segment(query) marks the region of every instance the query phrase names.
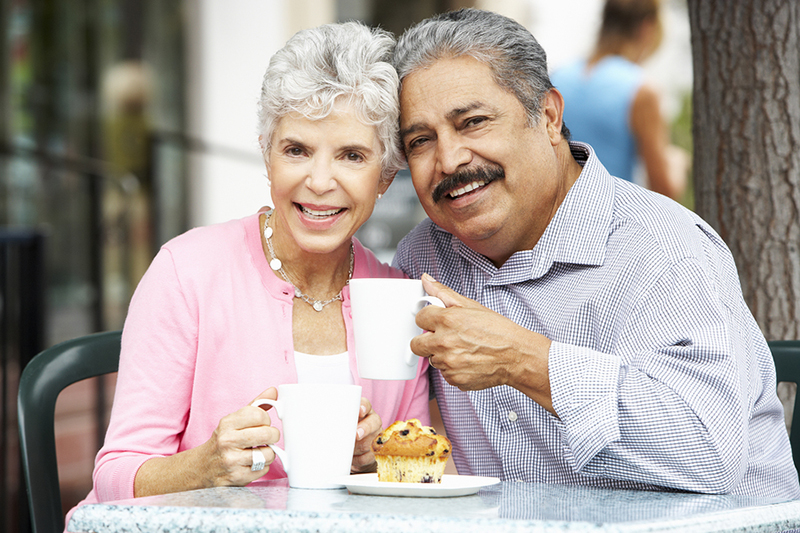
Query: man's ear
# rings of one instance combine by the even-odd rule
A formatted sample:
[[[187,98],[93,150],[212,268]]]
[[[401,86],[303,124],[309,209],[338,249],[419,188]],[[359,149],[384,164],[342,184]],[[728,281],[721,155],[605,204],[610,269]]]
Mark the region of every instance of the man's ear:
[[[557,89],[551,88],[544,96],[542,108],[543,112],[542,115],[546,123],[548,135],[553,146],[558,145],[563,139],[561,133],[563,121],[564,101],[563,97]]]

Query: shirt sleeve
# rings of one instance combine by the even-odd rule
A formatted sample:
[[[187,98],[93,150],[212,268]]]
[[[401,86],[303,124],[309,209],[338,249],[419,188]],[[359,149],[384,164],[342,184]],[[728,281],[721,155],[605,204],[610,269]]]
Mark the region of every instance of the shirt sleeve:
[[[639,300],[622,331],[614,354],[555,342],[551,345],[549,371],[553,402],[566,454],[574,469],[586,475],[618,479],[702,492],[729,492],[744,475],[747,462],[747,430],[752,394],[756,394],[755,341],[760,335],[739,291],[719,290],[732,287],[728,265],[713,265],[694,258],[680,261],[663,274]]]
[[[171,455],[178,452],[188,416],[197,349],[197,312],[183,291],[169,250],[162,248],[137,287],[131,302],[123,331],[119,370],[111,416],[105,442],[97,457],[93,477],[96,496],[100,502],[134,497],[134,480],[139,467],[150,458]]]

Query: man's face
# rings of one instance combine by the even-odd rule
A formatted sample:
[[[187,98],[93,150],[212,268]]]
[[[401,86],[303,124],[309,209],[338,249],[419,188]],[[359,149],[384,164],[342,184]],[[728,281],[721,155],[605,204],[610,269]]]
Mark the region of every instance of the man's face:
[[[556,147],[560,140],[562,101],[557,91],[548,92],[538,124],[530,127],[524,108],[513,94],[496,84],[488,65],[468,56],[437,60],[428,67],[417,70],[404,79],[401,94],[401,136],[416,191],[427,214],[435,223],[455,235],[474,250],[501,264],[516,251],[532,248],[545,229],[562,198]]]

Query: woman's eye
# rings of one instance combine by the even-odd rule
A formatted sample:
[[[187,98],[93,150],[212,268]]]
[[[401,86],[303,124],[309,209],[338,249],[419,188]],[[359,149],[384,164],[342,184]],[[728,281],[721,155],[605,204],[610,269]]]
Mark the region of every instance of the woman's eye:
[[[297,147],[288,147],[286,151],[287,154],[293,156],[299,156],[303,154],[303,150],[301,148]]]
[[[359,162],[363,160],[363,157],[357,152],[349,152],[346,154],[346,158],[348,161],[355,162]]]

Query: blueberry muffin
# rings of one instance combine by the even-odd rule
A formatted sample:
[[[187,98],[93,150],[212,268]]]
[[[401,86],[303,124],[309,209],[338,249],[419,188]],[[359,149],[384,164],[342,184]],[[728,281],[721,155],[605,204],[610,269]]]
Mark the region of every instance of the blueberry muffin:
[[[378,467],[378,480],[386,482],[424,483],[441,483],[441,479],[451,452],[451,443],[445,436],[437,434],[432,427],[422,425],[418,419],[410,419],[406,421],[396,421],[376,437],[372,444]]]

